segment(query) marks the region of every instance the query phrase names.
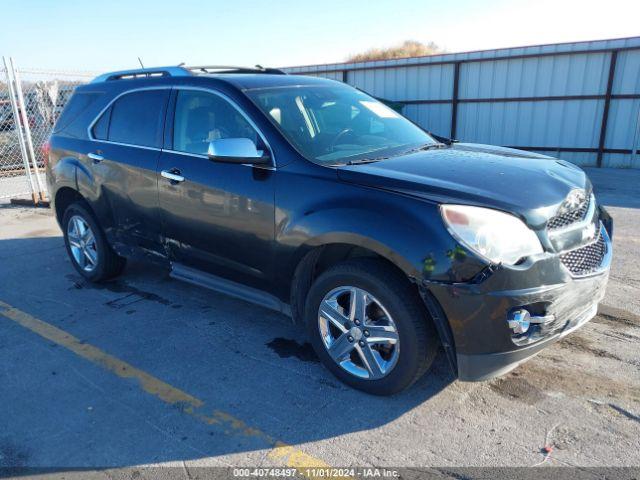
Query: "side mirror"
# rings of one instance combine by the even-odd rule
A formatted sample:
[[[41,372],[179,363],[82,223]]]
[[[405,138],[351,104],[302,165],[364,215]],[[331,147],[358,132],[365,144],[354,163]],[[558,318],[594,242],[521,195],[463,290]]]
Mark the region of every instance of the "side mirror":
[[[253,141],[248,138],[226,138],[214,140],[209,143],[208,154],[209,159],[217,162],[243,164],[270,164],[270,159],[269,155],[262,151],[257,149]]]

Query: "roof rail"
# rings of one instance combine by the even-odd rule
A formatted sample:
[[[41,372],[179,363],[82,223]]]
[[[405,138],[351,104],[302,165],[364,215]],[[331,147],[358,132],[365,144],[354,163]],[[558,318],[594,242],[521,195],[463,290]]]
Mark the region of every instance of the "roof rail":
[[[93,79],[91,83],[97,83],[116,80],[157,77],[172,77],[189,76],[194,75],[189,70],[181,66],[170,66],[166,67],[145,68],[117,71],[105,73]]]
[[[257,65],[253,67],[235,66],[223,65],[206,65],[202,66],[184,66],[182,67],[197,74],[217,73],[256,73],[275,74],[286,75],[287,73],[282,70],[274,68],[268,68]]]
[[[157,77],[182,77],[203,74],[237,73],[258,74],[262,73],[267,74],[273,74],[286,75],[286,72],[275,68],[266,68],[259,65],[252,67],[217,65],[191,66],[186,66],[182,65],[176,66],[145,68],[118,71],[105,73],[93,79],[91,83],[98,83],[115,80]]]

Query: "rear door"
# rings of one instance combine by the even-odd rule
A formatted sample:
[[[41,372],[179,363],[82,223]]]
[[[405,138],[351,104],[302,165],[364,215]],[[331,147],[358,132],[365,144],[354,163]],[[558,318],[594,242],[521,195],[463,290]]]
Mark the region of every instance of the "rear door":
[[[268,149],[266,143],[246,114],[229,98],[215,91],[181,88],[175,87],[168,116],[167,149],[161,153],[158,172],[170,172],[181,177],[183,181],[175,181],[158,175],[159,201],[164,232],[172,258],[179,263],[263,290],[268,290],[267,278],[270,274],[275,225],[274,192],[275,169],[271,167],[213,162],[207,156],[208,143],[212,140],[222,138],[249,138],[261,149]]]
[[[107,203],[112,215],[112,238],[119,243],[154,251],[162,251],[160,224],[158,216],[157,169],[161,149],[165,116],[170,90],[166,88],[154,88],[131,91],[119,96],[98,118],[90,128],[90,135],[93,140],[93,151],[89,152],[88,159],[93,164],[90,169],[94,177],[94,186],[102,191],[96,193],[103,203]]]

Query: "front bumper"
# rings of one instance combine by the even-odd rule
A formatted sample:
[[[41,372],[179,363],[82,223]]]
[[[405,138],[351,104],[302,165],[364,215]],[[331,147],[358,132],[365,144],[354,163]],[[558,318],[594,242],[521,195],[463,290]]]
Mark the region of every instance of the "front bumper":
[[[514,267],[498,267],[476,282],[454,284],[424,283],[426,287],[439,303],[448,320],[455,347],[458,378],[465,381],[481,381],[506,373],[554,342],[581,326],[595,316],[598,304],[604,297],[612,255],[611,242],[606,230],[602,228],[606,243],[606,253],[598,270],[589,276],[573,277],[561,262],[558,255],[550,254]],[[536,326],[527,333],[530,337],[527,342],[513,334],[507,323],[508,312],[524,307],[536,315],[552,317],[553,321],[543,326]]]
[[[567,335],[587,322],[597,314],[597,303],[595,303],[567,323],[567,327],[545,339],[517,350],[497,353],[479,354],[457,354],[458,378],[463,381],[481,381],[490,379],[507,373],[538,353],[551,344]]]

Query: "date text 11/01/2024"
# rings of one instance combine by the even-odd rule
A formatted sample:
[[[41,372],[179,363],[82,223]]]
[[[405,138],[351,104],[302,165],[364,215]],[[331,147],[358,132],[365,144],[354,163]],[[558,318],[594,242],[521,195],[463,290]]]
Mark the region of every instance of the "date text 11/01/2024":
[[[306,467],[302,468],[233,468],[233,477],[239,478],[256,477],[293,477],[301,475],[307,478],[345,478],[349,477],[353,478],[357,477],[366,478],[398,478],[400,475],[397,470],[385,468],[344,468],[322,467]]]

